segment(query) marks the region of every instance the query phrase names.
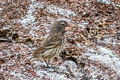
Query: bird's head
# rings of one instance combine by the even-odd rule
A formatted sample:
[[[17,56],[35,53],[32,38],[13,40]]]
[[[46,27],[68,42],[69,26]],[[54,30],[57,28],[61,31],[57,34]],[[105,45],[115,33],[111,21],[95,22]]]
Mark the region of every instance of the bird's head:
[[[66,30],[65,28],[69,26],[68,22],[63,20],[59,21],[56,21],[53,26],[52,28],[51,26],[51,32],[55,32],[59,34],[63,34],[67,31]]]

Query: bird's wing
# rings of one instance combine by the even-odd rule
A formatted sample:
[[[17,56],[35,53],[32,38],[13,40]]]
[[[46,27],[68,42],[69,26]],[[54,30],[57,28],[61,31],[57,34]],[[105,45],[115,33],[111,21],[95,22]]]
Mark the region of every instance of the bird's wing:
[[[44,52],[49,49],[55,48],[57,46],[61,45],[62,41],[61,37],[60,39],[59,36],[48,36],[46,39],[37,50],[33,53],[33,57],[35,57],[40,54]]]
[[[42,45],[44,47],[48,49],[53,48],[59,45],[61,45],[62,41],[62,38],[61,38],[57,35],[53,36],[48,36],[48,37],[44,42]]]

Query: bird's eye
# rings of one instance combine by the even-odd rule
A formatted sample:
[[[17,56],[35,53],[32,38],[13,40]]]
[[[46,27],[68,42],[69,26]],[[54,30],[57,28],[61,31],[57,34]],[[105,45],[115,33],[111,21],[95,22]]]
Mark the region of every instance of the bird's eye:
[[[64,26],[66,24],[63,22],[61,22],[61,25]]]

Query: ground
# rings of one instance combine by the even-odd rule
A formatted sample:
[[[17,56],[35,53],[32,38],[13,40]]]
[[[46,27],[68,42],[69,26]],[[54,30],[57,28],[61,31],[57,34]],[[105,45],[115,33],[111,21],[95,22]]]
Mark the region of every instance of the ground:
[[[0,80],[120,80],[120,0],[22,0],[0,0]],[[65,37],[66,41],[65,45],[65,51],[69,51],[69,55],[62,53],[60,54],[60,58],[53,60],[52,64],[49,65],[54,67],[52,68],[47,68],[45,61],[36,61],[29,63],[26,62],[32,57],[32,53],[39,47],[41,43],[46,37],[49,33],[52,22],[53,23],[59,19],[63,19],[69,22],[72,28],[71,31],[66,32]]]

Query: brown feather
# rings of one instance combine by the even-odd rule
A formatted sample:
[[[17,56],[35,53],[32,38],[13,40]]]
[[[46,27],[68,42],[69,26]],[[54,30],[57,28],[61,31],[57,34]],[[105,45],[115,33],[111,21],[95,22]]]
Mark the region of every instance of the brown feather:
[[[67,26],[67,22],[63,21],[57,21],[59,22],[55,22],[52,26],[50,30],[49,36],[45,39],[39,48],[37,49],[36,50],[33,54],[33,58],[39,59],[40,58],[44,60],[48,60],[48,63],[50,59],[55,56],[59,56],[59,54],[60,54],[63,49],[64,51],[64,47],[65,43],[64,45],[64,39],[65,27]]]

